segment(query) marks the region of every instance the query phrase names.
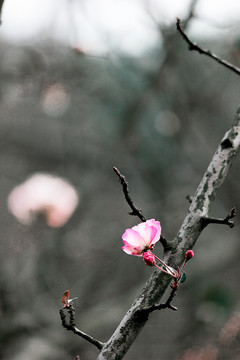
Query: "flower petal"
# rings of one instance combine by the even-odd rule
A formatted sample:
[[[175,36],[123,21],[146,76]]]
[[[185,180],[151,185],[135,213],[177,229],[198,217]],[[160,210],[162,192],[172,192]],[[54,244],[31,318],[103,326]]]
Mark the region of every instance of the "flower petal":
[[[136,247],[134,247],[130,245],[126,245],[122,247],[123,251],[128,254],[130,255],[141,256],[142,256],[142,252],[141,248],[139,249]]]
[[[161,234],[161,226],[159,221],[155,221],[155,219],[149,219],[151,220],[147,220],[146,223],[148,225],[155,227],[156,231],[155,235],[154,236],[151,241],[151,244],[155,244],[160,238]]]
[[[144,238],[136,231],[132,229],[126,229],[125,233],[122,236],[123,241],[125,244],[126,240],[130,245],[135,246],[141,246],[143,250],[144,249],[146,245],[146,242]]]
[[[133,230],[138,232],[144,239],[147,246],[148,245],[154,244],[160,239],[161,229],[160,222],[153,219],[149,220],[146,220],[148,221],[138,224],[140,225],[135,226],[132,228]]]
[[[159,240],[161,232],[160,222],[153,219],[150,219],[135,226],[131,229],[126,229],[123,235],[122,234],[122,239],[125,245],[122,248],[126,253],[131,255],[142,256],[143,252],[147,250]]]

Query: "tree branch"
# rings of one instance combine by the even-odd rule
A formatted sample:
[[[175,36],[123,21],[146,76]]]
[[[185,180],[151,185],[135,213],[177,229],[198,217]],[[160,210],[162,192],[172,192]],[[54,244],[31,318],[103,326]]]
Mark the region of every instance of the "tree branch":
[[[125,177],[120,172],[116,167],[112,168],[119,178],[120,182],[122,186],[124,195],[126,200],[128,204],[132,210],[129,214],[135,216],[139,217],[139,219],[143,222],[145,222],[147,220],[143,215],[141,209],[138,209],[134,204],[131,198],[129,193],[128,184]]]
[[[69,305],[68,312],[70,315],[69,323],[67,323],[66,316],[63,309],[60,309],[59,314],[60,312],[60,317],[62,322],[62,326],[68,330],[72,331],[74,333],[79,336],[83,338],[95,346],[100,350],[101,350],[104,344],[104,343],[101,342],[95,339],[94,338],[78,329],[75,325],[75,309],[71,306],[73,305]]]
[[[116,167],[112,168],[119,178],[120,182],[122,186],[124,195],[126,200],[128,204],[132,210],[129,214],[134,216],[138,216],[141,221],[144,222],[147,220],[143,215],[142,212],[142,210],[137,208],[134,204],[129,193],[128,184],[125,177],[120,172]],[[166,238],[162,235],[160,237],[160,241],[165,251],[171,250],[170,249],[170,248]]]
[[[199,185],[190,205],[188,212],[178,233],[172,243],[173,249],[165,255],[164,262],[176,269],[184,260],[185,254],[188,249],[192,249],[203,229],[203,218],[208,216],[210,205],[214,201],[217,191],[223,183],[232,164],[239,150],[240,144],[240,108],[239,108],[233,125],[225,135],[222,141],[219,145]],[[98,360],[109,360],[122,359],[146,323],[148,316],[136,316],[136,313],[149,307],[158,305],[171,280],[169,276],[156,270],[146,284],[141,293],[123,318],[121,322],[111,337],[104,345],[99,355]]]
[[[210,50],[204,49],[199,46],[191,41],[184,31],[182,25],[180,18],[177,18],[177,24],[176,22],[177,29],[180,33],[183,38],[187,43],[190,51],[196,51],[209,57],[213,59],[227,68],[239,75],[240,75],[240,68],[237,67],[231,64],[231,63],[219,58],[217,55],[213,54]]]
[[[227,225],[231,228],[235,227],[234,226],[234,222],[230,220],[233,219],[236,215],[236,208],[234,208],[230,211],[232,212],[224,219],[215,218],[209,217],[204,217],[203,220],[203,225],[205,228],[208,224],[212,223],[213,224],[220,224]]]

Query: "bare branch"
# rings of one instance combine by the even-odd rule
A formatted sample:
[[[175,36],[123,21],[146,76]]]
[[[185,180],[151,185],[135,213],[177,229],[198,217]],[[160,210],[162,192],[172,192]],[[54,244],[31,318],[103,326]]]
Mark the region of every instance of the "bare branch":
[[[78,329],[75,325],[75,309],[74,309],[71,304],[68,309],[68,312],[70,315],[69,323],[67,323],[66,316],[63,309],[60,309],[59,314],[60,312],[60,317],[62,322],[62,326],[68,330],[72,331],[74,333],[79,336],[83,338],[95,346],[100,350],[101,350],[104,344],[104,343],[101,342],[95,339],[91,336],[85,333]]]
[[[231,63],[219,58],[217,55],[213,54],[210,50],[204,49],[199,46],[191,41],[184,31],[182,25],[180,18],[177,18],[177,24],[176,22],[177,29],[180,33],[183,38],[187,43],[190,51],[196,51],[209,57],[213,59],[224,66],[225,67],[231,70],[237,74],[240,75],[240,68],[237,67],[231,64]]]
[[[185,254],[188,249],[192,249],[203,229],[202,223],[202,219],[208,216],[210,205],[214,201],[217,191],[223,183],[234,160],[240,148],[240,109],[239,107],[234,124],[225,135],[222,141],[219,145],[200,183],[196,192],[192,199],[188,212],[178,233],[172,243],[173,250],[165,254],[164,262],[176,269],[184,260]],[[140,311],[155,306],[159,303],[171,280],[169,276],[156,270],[148,281],[140,294],[126,314],[110,339],[104,345],[99,355],[98,360],[106,360],[122,359],[144,326],[148,318],[148,314],[141,316],[135,316]]]
[[[119,178],[120,182],[122,186],[125,198],[128,204],[132,210],[129,214],[135,216],[139,217],[140,220],[144,222],[147,220],[143,215],[141,209],[138,209],[134,204],[131,198],[129,193],[128,184],[125,177],[120,172],[116,167],[112,168]]]
[[[144,222],[147,220],[143,215],[142,212],[142,210],[137,208],[134,204],[129,193],[128,184],[125,177],[120,172],[116,167],[112,168],[119,178],[120,182],[122,186],[124,195],[126,200],[128,204],[132,210],[129,214],[134,216],[138,216],[141,221]],[[166,238],[162,235],[160,237],[160,241],[165,251],[166,251],[170,250],[169,243],[168,243]]]
[[[212,223],[213,224],[220,224],[227,225],[231,228],[235,227],[234,226],[234,222],[230,220],[233,219],[236,215],[236,208],[234,208],[230,211],[232,212],[224,219],[215,218],[209,217],[204,217],[203,220],[203,225],[205,228],[208,224]]]

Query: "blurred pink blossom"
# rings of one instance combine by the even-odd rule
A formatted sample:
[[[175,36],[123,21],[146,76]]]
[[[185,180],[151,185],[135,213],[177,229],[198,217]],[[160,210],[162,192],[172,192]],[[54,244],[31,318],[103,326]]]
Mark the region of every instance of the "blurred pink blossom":
[[[141,223],[138,225],[130,229],[126,229],[126,230],[122,237],[123,241],[125,245],[121,248],[128,254],[138,256],[142,256],[144,252],[150,249],[152,250],[155,244],[160,238],[161,233],[161,229],[160,222],[153,219]]]
[[[45,214],[47,223],[51,227],[61,227],[67,222],[78,205],[79,197],[73,186],[63,179],[49,174],[40,173],[36,173],[25,181],[25,182],[15,187],[9,195],[8,200],[8,207],[12,214],[23,224],[30,225],[37,214]]]

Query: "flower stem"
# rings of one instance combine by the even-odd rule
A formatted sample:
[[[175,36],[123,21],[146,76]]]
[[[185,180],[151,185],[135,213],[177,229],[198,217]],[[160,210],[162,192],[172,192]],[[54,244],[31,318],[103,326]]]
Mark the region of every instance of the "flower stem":
[[[157,265],[156,263],[154,266],[165,273],[171,276],[174,276],[170,274],[169,271],[165,270]]]
[[[164,262],[164,261],[159,258],[159,257],[152,253],[155,258],[163,265],[167,268],[168,271],[164,271],[161,267],[160,269],[165,272],[172,276],[172,277],[176,277],[176,274],[171,267],[170,267],[165,263]]]

